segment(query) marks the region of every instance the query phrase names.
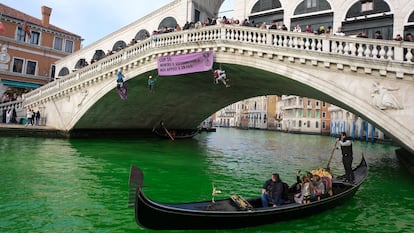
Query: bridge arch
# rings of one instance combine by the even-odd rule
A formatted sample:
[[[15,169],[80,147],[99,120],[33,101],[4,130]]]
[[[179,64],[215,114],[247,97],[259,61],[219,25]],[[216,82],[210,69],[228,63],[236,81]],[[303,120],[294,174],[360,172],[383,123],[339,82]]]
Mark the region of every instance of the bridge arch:
[[[381,41],[377,45],[376,40],[321,36],[309,34],[222,25],[203,28],[199,30],[191,30],[159,35],[157,42],[146,40],[126,48],[124,52],[115,54],[59,80],[25,95],[25,106],[34,107],[47,105],[49,120],[48,125],[64,130],[96,128],[97,129],[129,129],[152,128],[157,121],[164,120],[173,128],[193,128],[215,111],[230,104],[246,98],[271,94],[288,94],[314,98],[328,102],[352,112],[370,121],[388,135],[392,135],[409,148],[414,148],[414,141],[407,139],[412,137],[412,125],[407,124],[414,108],[407,93],[412,93],[412,82],[413,72],[411,63],[403,61],[403,49],[411,46],[392,41]],[[232,81],[231,88],[225,88],[212,84],[212,72],[207,72],[194,74],[181,77],[164,77],[158,79],[157,89],[160,99],[148,94],[146,81],[151,73],[156,72],[158,56],[175,55],[214,50],[216,66],[222,64]],[[398,97],[405,107],[401,110],[381,109],[374,104],[371,94],[374,81],[380,81],[384,86],[395,85],[400,89]],[[122,103],[115,91],[115,77],[118,70],[124,70],[131,91],[129,100]],[[370,55],[370,51],[363,55],[350,47],[351,43],[373,44],[373,55],[378,47],[392,46],[397,53],[392,56],[383,50],[379,57]],[[191,101],[181,93],[189,94],[191,90],[201,90],[195,95],[191,95]],[[337,48],[335,42],[346,44],[345,48]],[[155,111],[151,106],[163,106],[160,110]],[[211,101],[211,96],[220,96],[217,101]],[[130,121],[131,114],[136,117],[136,121]],[[115,113],[121,115],[114,115],[122,121],[111,118]],[[206,106],[202,108],[191,104]],[[192,114],[186,114],[190,108]],[[239,33],[247,36],[238,37]],[[295,39],[301,43],[296,44]]]

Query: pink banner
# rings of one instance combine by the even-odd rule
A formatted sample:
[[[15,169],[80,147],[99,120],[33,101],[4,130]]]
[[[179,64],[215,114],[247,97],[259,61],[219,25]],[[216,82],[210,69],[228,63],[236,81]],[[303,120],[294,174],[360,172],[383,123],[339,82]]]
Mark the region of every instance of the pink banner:
[[[158,76],[169,76],[200,72],[208,71],[212,69],[214,59],[212,51],[208,51],[204,52],[199,52],[181,55],[167,56],[162,56],[158,58]]]

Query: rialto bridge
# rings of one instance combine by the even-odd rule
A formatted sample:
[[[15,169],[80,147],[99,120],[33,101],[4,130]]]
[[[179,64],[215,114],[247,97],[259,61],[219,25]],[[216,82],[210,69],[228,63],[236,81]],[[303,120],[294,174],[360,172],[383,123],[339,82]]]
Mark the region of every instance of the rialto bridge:
[[[195,128],[203,120],[221,108],[243,99],[265,95],[295,95],[309,97],[334,104],[367,120],[403,147],[414,153],[414,125],[409,123],[414,115],[414,61],[414,46],[412,42],[337,36],[324,34],[303,33],[227,25],[218,25],[162,34],[148,38],[152,28],[169,27],[180,22],[197,19],[201,20],[216,16],[223,1],[176,0],[162,8],[59,61],[56,65],[60,78],[23,96],[24,109],[39,109],[47,126],[74,136],[85,134],[139,133],[150,130],[162,120],[169,128],[182,129]],[[319,18],[324,23],[329,23],[335,28],[341,26],[348,32],[359,29],[358,23],[378,19],[389,34],[409,32],[412,28],[414,16],[410,7],[410,1],[376,1],[370,14],[355,16],[355,9],[361,9],[360,1],[316,1],[321,6],[308,8],[304,1],[272,1],[270,6],[265,0],[253,1],[235,1],[234,16],[266,21],[270,14],[286,23],[289,29],[305,19],[315,23]],[[213,71],[200,72],[174,76],[158,76],[157,58],[210,51],[215,55],[213,69],[220,67],[225,70],[231,81],[231,88],[213,84]],[[116,91],[116,73],[122,71],[128,84],[128,100],[121,100]],[[147,87],[148,76],[157,77],[155,91],[150,92]],[[90,58],[97,58],[93,63],[83,67],[82,63]],[[101,56],[106,50],[119,50],[112,55]],[[126,45],[132,37],[136,40],[136,44]],[[380,14],[377,6],[384,7]],[[395,26],[388,27],[391,19]]]
[[[411,61],[412,55],[413,45],[392,41],[384,41],[356,38],[319,35],[223,25],[158,35],[156,40],[147,39],[27,94],[24,98],[24,107],[41,109],[43,115],[47,118],[46,125],[75,135],[84,132],[96,132],[135,131],[150,130],[161,121],[165,121],[169,128],[184,129],[195,128],[202,121],[217,110],[230,104],[249,97],[274,94],[288,94],[311,97],[331,103],[347,110],[369,121],[407,149],[414,150],[414,125],[409,123],[414,116],[414,102],[412,101],[414,90],[414,66]],[[194,53],[202,51],[212,51],[214,55],[214,68],[223,68],[231,80],[231,88],[213,84],[213,72],[209,71],[175,76],[158,76],[155,91],[151,92],[147,89],[147,80],[150,75],[157,77],[157,61],[159,57]],[[127,100],[121,100],[116,91],[116,75],[119,70],[125,74],[129,89]]]

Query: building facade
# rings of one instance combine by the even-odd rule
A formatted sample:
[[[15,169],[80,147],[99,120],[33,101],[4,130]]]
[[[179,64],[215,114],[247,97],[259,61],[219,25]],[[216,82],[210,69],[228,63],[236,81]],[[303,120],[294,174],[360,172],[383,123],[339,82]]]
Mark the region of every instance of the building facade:
[[[263,96],[251,98],[237,102],[226,107],[218,111],[215,115],[216,116],[215,123],[216,126],[225,127],[232,127],[244,129],[276,129],[276,122],[275,118],[277,109],[277,104],[278,96],[271,95],[269,96]]]
[[[82,38],[75,34],[50,24],[50,17],[53,10],[45,5],[41,7],[42,18],[40,19],[33,17],[3,4],[0,4],[0,21],[1,25],[0,36],[1,57],[0,62],[0,93],[2,96],[2,102],[12,101],[18,99],[21,94],[45,84],[53,80],[57,75],[55,64],[56,61],[76,51],[80,50],[81,46]]]
[[[295,133],[314,134],[323,134],[328,129],[322,127],[328,127],[325,121],[325,125],[322,124],[322,115],[325,115],[324,121],[328,120],[329,115],[323,113],[323,105],[321,101],[313,99],[296,96],[288,95],[282,95],[279,105],[280,112],[278,114],[278,123],[279,121],[278,129],[282,131]]]
[[[382,142],[387,141],[391,141],[385,137],[384,133],[371,124],[367,121],[354,114],[350,112],[340,108],[334,105],[329,106],[329,110],[331,113],[331,125],[330,129],[331,129],[330,135],[337,137],[339,137],[342,132],[344,132],[351,138],[360,140],[365,141],[378,141]]]

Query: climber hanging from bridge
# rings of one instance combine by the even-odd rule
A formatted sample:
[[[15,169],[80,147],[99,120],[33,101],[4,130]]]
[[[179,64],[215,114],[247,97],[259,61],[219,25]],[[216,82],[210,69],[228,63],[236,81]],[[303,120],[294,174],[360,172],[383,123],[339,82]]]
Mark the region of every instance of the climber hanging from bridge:
[[[218,84],[220,80],[226,87],[230,87],[230,85],[228,83],[229,80],[226,75],[225,70],[222,70],[221,67],[220,68],[215,70],[214,73],[214,80],[215,84]]]
[[[128,85],[127,84],[124,80],[125,77],[121,70],[117,74],[117,87],[116,85],[117,92],[120,97],[122,100],[126,100],[127,98]]]

